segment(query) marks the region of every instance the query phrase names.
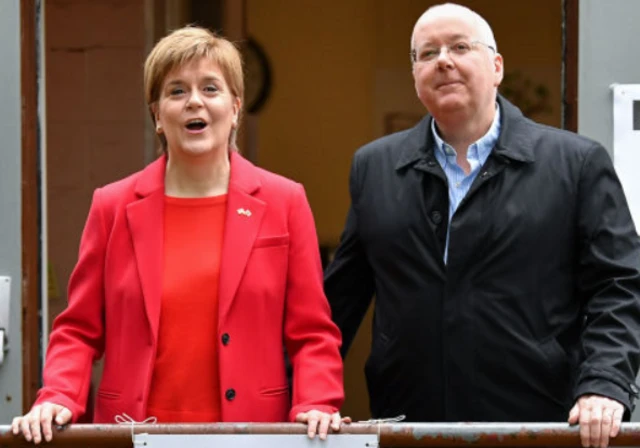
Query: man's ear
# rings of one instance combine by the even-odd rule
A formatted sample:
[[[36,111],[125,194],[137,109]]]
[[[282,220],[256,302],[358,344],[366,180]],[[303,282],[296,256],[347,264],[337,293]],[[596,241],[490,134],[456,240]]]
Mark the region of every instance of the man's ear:
[[[497,52],[494,56],[494,84],[497,88],[501,83],[503,79],[504,75],[504,61],[502,55]]]

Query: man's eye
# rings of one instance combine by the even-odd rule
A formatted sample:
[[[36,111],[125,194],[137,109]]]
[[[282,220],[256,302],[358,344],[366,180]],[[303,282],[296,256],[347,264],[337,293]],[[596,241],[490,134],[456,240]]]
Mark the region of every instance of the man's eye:
[[[469,44],[465,42],[458,42],[460,43],[456,43],[453,47],[454,51],[459,52],[466,52],[470,50],[470,44]]]
[[[439,50],[433,49],[426,49],[428,50],[424,50],[421,54],[421,59],[426,59],[426,60],[435,58],[439,54]]]

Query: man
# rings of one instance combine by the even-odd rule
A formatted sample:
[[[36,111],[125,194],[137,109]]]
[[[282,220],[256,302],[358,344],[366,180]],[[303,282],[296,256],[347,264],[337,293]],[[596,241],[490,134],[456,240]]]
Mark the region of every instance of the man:
[[[415,128],[379,139],[356,151],[350,177],[351,208],[335,259],[326,271],[325,286],[335,320],[343,332],[345,354],[375,293],[372,351],[365,368],[373,418],[406,415],[408,421],[567,421],[580,424],[582,444],[603,447],[617,434],[622,419],[631,413],[638,390],[634,382],[640,360],[640,244],[624,195],[606,150],[597,143],[571,133],[536,124],[496,93],[503,76],[503,58],[498,52],[490,26],[478,14],[460,5],[446,4],[430,8],[417,20],[410,43],[416,92],[429,114]]]

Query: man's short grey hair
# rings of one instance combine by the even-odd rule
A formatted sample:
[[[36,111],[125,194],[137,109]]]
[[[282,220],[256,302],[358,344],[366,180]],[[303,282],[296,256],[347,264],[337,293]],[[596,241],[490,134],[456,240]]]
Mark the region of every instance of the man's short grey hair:
[[[467,7],[453,3],[446,3],[429,7],[416,22],[416,26],[427,17],[442,15],[451,16],[466,16],[473,22],[478,33],[475,37],[483,43],[493,48],[497,52],[497,46],[493,32],[488,22],[479,14]],[[411,38],[411,49],[415,50],[414,34],[415,36],[415,26]]]

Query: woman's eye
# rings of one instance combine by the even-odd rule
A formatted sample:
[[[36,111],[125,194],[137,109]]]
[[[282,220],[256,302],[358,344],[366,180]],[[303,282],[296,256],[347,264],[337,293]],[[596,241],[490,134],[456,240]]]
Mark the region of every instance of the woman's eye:
[[[180,88],[175,88],[170,91],[170,95],[174,96],[175,95],[180,95],[180,94],[184,93],[184,89]]]
[[[214,92],[218,91],[217,87],[213,85],[209,85],[204,88],[204,90],[207,92]]]

